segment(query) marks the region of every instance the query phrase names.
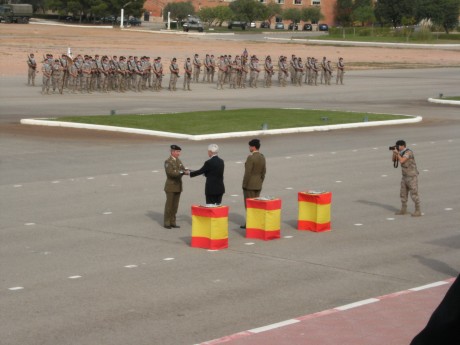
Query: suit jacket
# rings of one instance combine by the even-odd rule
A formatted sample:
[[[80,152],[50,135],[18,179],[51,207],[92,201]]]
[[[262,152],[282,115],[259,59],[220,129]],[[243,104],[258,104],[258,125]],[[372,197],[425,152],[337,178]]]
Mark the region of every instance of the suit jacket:
[[[225,193],[224,178],[223,179],[224,167],[224,162],[221,158],[217,156],[212,156],[209,160],[205,161],[203,167],[198,170],[190,172],[190,177],[198,176],[204,174],[206,178],[205,189],[205,195],[220,195]]]
[[[182,180],[183,172],[185,169],[182,163],[178,158],[174,159],[175,158],[171,156],[165,161],[164,165],[167,178],[164,189],[165,192],[182,192]]]
[[[247,158],[245,165],[245,170],[242,187],[247,190],[261,190],[263,182],[265,177],[266,171],[266,163],[264,155],[257,151],[250,154]]]

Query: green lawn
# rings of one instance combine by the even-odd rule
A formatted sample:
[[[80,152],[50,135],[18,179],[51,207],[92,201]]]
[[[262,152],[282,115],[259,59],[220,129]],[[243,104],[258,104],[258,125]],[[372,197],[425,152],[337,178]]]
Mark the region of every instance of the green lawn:
[[[446,100],[460,101],[460,96],[453,96],[451,97],[444,97],[441,99]]]
[[[350,123],[399,119],[408,117],[395,115],[343,112],[338,111],[278,109],[241,109],[235,110],[204,111],[183,113],[143,115],[120,115],[65,117],[52,119],[58,121],[62,121],[113,126],[153,130],[194,135],[220,133],[260,130],[265,123],[269,129],[276,129]]]

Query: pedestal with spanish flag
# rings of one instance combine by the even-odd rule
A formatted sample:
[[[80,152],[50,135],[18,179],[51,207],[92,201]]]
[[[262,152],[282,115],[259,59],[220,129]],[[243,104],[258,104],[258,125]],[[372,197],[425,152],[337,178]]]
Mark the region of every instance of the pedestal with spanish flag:
[[[331,231],[331,206],[332,192],[319,192],[307,191],[307,192],[298,192],[298,205],[299,209],[298,218],[298,230],[307,230],[317,232]]]
[[[192,208],[192,235],[191,246],[194,247],[209,249],[221,249],[228,248],[228,217],[229,207],[227,206],[208,207],[193,205]]]
[[[246,238],[253,238],[265,240],[270,240],[280,238],[280,229],[281,207],[281,199],[268,199],[266,200],[262,198],[247,198],[246,203],[247,208],[246,215]]]

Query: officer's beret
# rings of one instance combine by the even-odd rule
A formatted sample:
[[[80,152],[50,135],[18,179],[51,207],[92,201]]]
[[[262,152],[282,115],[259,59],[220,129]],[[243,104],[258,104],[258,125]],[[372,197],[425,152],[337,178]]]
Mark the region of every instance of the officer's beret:
[[[177,145],[172,145],[170,146],[171,150],[181,150],[181,148]]]

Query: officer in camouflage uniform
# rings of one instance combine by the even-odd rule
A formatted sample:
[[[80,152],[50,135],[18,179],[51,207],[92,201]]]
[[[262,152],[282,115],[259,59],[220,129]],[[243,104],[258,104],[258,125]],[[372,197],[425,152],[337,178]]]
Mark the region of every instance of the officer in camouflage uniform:
[[[176,58],[173,58],[170,65],[169,70],[170,68],[170,74],[169,91],[176,91],[176,88],[177,80],[179,77],[179,69]]]
[[[193,62],[193,82],[198,83],[199,81],[199,77],[202,63],[201,62],[198,54],[195,54]]]
[[[182,176],[191,173],[184,166],[180,160],[179,157],[181,153],[181,148],[176,145],[170,145],[171,153],[170,157],[165,161],[164,165],[167,178],[164,189],[166,196],[166,200],[164,214],[164,227],[168,229],[181,227],[176,224],[176,215],[182,190]]]
[[[184,65],[184,77],[183,88],[184,92],[186,90],[191,91],[190,86],[190,84],[192,77],[193,70],[191,61],[189,57],[188,57],[185,62]]]
[[[55,93],[57,88],[59,92],[59,93],[63,95],[63,81],[64,73],[63,68],[59,60],[60,59],[55,59],[54,63],[52,65],[52,83],[53,93]]]
[[[344,72],[345,66],[345,65],[341,56],[337,64],[337,69],[336,84],[339,84],[339,80],[341,85],[343,85],[343,78],[345,71]]]
[[[42,71],[42,94],[49,94],[50,82],[52,74],[52,67],[50,61],[49,63],[49,59],[45,59],[43,62]]]
[[[397,140],[392,159],[395,163],[395,160],[401,164],[402,176],[400,192],[400,196],[402,205],[400,211],[396,212],[396,215],[403,215],[407,213],[407,208],[408,194],[410,193],[411,198],[415,204],[415,211],[411,216],[417,217],[422,215],[420,209],[420,201],[418,193],[418,172],[413,151],[406,147],[406,142],[403,140]]]

